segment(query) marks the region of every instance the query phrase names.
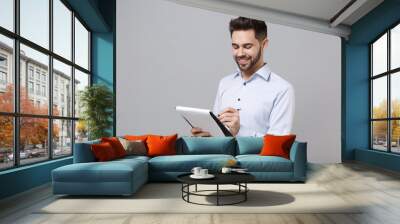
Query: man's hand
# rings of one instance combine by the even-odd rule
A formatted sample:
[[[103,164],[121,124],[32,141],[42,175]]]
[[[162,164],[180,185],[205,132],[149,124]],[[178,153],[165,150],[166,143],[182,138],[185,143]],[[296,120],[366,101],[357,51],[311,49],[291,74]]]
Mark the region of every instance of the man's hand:
[[[194,127],[194,128],[191,129],[191,132],[193,136],[200,137],[211,137],[211,134],[208,132],[202,130],[202,129]]]
[[[240,122],[239,111],[231,107],[228,107],[218,115],[219,120],[225,125],[228,127],[233,136],[235,136],[238,134],[240,127]]]

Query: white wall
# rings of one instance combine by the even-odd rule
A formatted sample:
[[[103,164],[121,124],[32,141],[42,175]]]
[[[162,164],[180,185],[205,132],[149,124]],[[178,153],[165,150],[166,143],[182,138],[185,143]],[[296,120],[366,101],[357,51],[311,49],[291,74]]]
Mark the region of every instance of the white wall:
[[[231,55],[230,38],[228,23],[233,16],[180,5],[163,0],[137,0],[135,1],[117,1],[117,135],[130,134],[143,134],[148,133],[190,135],[190,130],[186,123],[178,116],[174,109],[176,105],[192,106],[211,109],[213,105],[218,83],[221,78],[235,71],[236,67]],[[308,142],[308,161],[320,163],[339,162],[341,153],[340,145],[341,103],[341,43],[338,37],[272,24],[267,21],[270,43],[266,51],[265,59],[273,71],[293,84],[296,94],[296,111],[293,132],[298,135],[297,140]]]

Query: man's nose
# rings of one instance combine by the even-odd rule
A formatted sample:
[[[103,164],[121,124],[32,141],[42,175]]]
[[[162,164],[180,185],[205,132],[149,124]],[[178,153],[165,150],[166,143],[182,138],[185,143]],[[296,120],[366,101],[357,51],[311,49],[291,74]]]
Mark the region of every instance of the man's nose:
[[[244,56],[244,53],[243,48],[239,48],[237,52],[237,56],[239,57]]]

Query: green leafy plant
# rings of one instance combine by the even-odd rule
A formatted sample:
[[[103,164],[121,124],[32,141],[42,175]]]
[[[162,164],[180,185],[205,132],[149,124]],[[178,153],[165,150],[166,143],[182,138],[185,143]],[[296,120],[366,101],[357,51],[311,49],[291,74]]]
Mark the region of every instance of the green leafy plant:
[[[87,87],[81,92],[80,91],[79,105],[82,109],[82,118],[87,126],[89,139],[95,139],[111,135],[107,130],[111,127],[112,123],[113,105],[113,94],[107,86],[100,84],[95,84]]]

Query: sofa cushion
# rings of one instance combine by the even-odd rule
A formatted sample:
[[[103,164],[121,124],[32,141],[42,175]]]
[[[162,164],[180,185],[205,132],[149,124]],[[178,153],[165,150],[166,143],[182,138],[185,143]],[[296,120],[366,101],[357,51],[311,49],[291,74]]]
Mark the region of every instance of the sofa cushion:
[[[146,162],[142,161],[138,159],[131,159],[130,161],[124,160],[119,160],[104,162],[79,163],[67,165],[56,169],[52,171],[53,181],[64,182],[128,182],[132,181],[132,177],[134,172],[143,172],[142,176],[143,175],[148,175],[145,168],[143,168],[147,166]]]
[[[268,134],[264,136],[264,142],[263,147],[261,150],[260,155],[265,156],[279,156],[288,159],[290,159],[290,150],[293,143],[296,137],[296,135],[286,135],[280,136],[270,135]]]
[[[247,137],[242,136],[244,137],[236,137],[237,143],[236,151],[236,155],[253,154],[259,154],[263,146],[263,138],[261,137]]]
[[[249,172],[292,172],[293,170],[293,165],[292,161],[289,160],[281,157],[273,156],[248,155],[239,155],[235,157],[238,161],[241,168],[247,168]]]
[[[147,155],[147,152],[146,143],[140,140],[128,140],[123,138],[119,138],[119,139],[125,150],[126,151],[126,155],[139,155],[143,156]]]
[[[146,142],[148,135],[139,135],[141,136],[135,135],[125,135],[124,138],[128,140],[134,141],[135,140],[140,140],[144,142]]]
[[[175,135],[167,136],[153,135],[149,135],[146,141],[148,149],[148,156],[154,157],[155,156],[171,155],[175,155],[176,153],[176,146],[177,134],[173,134]]]
[[[117,158],[119,158],[118,157],[115,152],[115,151],[110,143],[106,142],[104,142],[97,144],[93,144],[91,145],[91,149],[96,159],[96,161],[100,161],[100,162],[113,160]]]
[[[184,155],[164,156],[154,157],[149,160],[149,170],[153,172],[156,171],[160,171],[167,172],[171,171],[178,172],[191,172],[192,167],[202,167],[208,169],[212,172],[218,171],[226,164],[229,159],[236,159],[230,155],[223,155],[209,154],[207,155]]]
[[[206,154],[218,154],[235,155],[235,139],[232,137],[181,137],[177,142],[177,154],[193,155]]]
[[[104,142],[108,142],[112,147],[114,151],[117,158],[121,158],[126,156],[126,152],[123,146],[117,137],[104,137],[100,139],[102,140],[100,141]]]

